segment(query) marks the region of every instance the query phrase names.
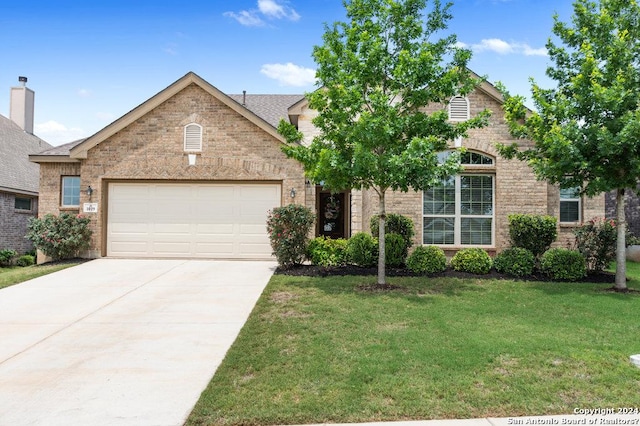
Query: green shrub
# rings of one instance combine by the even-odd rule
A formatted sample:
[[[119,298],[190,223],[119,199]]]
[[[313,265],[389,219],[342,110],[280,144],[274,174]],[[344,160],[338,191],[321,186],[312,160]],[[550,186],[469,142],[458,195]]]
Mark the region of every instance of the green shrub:
[[[34,256],[27,254],[19,257],[16,262],[16,265],[22,267],[30,266],[35,264],[35,260]]]
[[[510,240],[513,247],[519,247],[524,248],[532,252],[536,258],[543,254],[557,238],[556,218],[551,216],[526,214],[512,214],[508,216]]]
[[[267,220],[267,228],[273,253],[276,257],[278,264],[283,268],[287,268],[302,263],[306,256],[306,252],[308,241],[308,236],[315,219],[313,212],[309,209],[303,206],[295,204],[275,208],[269,212]]]
[[[407,259],[406,263],[409,270],[415,273],[424,274],[422,273],[431,274],[442,272],[446,269],[447,260],[444,252],[441,248],[433,246],[417,246]]]
[[[480,248],[469,248],[458,251],[451,260],[451,265],[454,270],[477,274],[486,274],[491,270],[492,264],[492,259],[486,251]]]
[[[75,215],[67,213],[62,213],[58,216],[49,213],[42,218],[30,218],[26,238],[30,240],[34,245],[38,249],[55,260],[71,258],[78,256],[80,252],[89,248],[90,241],[92,233],[88,226],[90,219],[79,214]]]
[[[406,245],[406,242],[402,235],[394,233],[389,233],[385,235],[385,265],[391,267],[402,267],[405,263],[408,253],[408,249]]]
[[[307,257],[314,265],[323,266],[341,266],[346,264],[347,256],[347,239],[332,239],[321,236],[313,239],[309,242],[307,250]]]
[[[535,264],[535,257],[532,252],[526,249],[518,247],[513,247],[505,250],[498,254],[493,260],[493,264],[496,271],[518,277],[532,275]]]
[[[615,221],[602,218],[594,218],[575,230],[574,233],[576,237],[575,244],[577,250],[584,256],[586,264],[587,271],[592,272],[600,272],[607,268],[616,256],[616,249],[617,233]]]
[[[4,267],[11,266],[14,257],[17,256],[17,252],[15,250],[7,249],[2,249],[4,250],[0,250],[0,267]]]
[[[378,244],[376,239],[370,234],[364,232],[360,232],[353,235],[347,242],[346,250],[348,262],[363,267],[370,267],[375,265],[378,257]]]
[[[545,252],[541,258],[541,271],[553,279],[573,281],[581,279],[586,276],[586,264],[584,256],[579,251],[562,248],[554,248]]]
[[[386,215],[385,226],[385,234],[395,233],[402,236],[406,246],[407,253],[413,242],[413,238],[415,234],[413,221],[409,218],[400,214],[390,213]],[[371,234],[376,237],[379,235],[379,215],[374,215],[370,221],[370,226]]]

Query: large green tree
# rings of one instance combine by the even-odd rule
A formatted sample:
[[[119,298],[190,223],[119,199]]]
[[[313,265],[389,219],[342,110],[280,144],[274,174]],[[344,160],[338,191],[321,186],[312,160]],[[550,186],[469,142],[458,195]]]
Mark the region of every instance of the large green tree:
[[[372,189],[379,196],[379,243],[378,284],[385,284],[384,230],[385,226],[385,197],[389,190],[409,191],[427,189],[459,170],[459,155],[453,155],[443,162],[438,160],[438,153],[447,149],[448,142],[465,135],[468,129],[486,125],[489,113],[485,112],[464,122],[449,122],[446,106],[454,95],[468,95],[481,81],[472,77],[466,68],[472,52],[456,47],[456,35],[448,35],[434,41],[430,39],[447,29],[451,4],[442,5],[439,0],[434,0],[427,11],[427,0],[344,0],[347,21],[324,26],[323,45],[314,47],[313,56],[317,64],[317,82],[320,88],[307,96],[310,107],[319,113],[312,121],[319,131],[309,146],[298,144],[303,135],[282,121],[279,129],[289,142],[284,152],[302,163],[309,179],[331,190]],[[431,104],[442,105],[436,112],[427,113],[424,107]]]
[[[531,148],[520,151],[516,145],[500,147],[501,153],[510,158],[516,157],[529,163],[539,177],[564,188],[579,187],[583,195],[591,196],[610,191],[616,191],[617,239],[617,252],[616,289],[626,290],[624,193],[627,188],[636,188],[640,172],[640,11],[636,0],[576,0],[573,5],[573,15],[570,23],[563,23],[554,15],[553,33],[558,41],[549,40],[547,47],[552,64],[547,70],[547,75],[558,83],[555,89],[543,89],[532,80],[532,98],[537,111],[529,113],[521,96],[508,97],[504,106],[513,136],[531,139],[535,145]]]

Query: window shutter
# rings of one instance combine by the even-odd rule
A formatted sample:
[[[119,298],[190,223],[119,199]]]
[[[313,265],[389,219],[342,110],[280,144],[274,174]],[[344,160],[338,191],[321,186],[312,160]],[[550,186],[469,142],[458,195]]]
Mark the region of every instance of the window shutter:
[[[469,119],[469,106],[468,99],[461,96],[457,96],[452,98],[449,105],[449,119],[452,121],[464,121]]]
[[[184,137],[184,151],[202,151],[202,127],[197,124],[190,124],[185,126]]]

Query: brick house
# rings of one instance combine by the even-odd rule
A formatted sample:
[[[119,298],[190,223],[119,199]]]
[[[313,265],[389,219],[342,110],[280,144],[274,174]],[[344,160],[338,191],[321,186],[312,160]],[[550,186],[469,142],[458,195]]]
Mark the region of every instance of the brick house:
[[[305,205],[319,212],[315,234],[344,238],[358,231],[368,231],[370,216],[376,212],[377,199],[372,192],[353,190],[333,195],[306,180],[300,165],[283,154],[280,148],[284,140],[275,130],[280,119],[288,120],[304,133],[307,141],[313,137],[312,112],[303,95],[226,95],[194,73],[189,73],[159,93],[89,138],[51,149],[29,158],[40,165],[40,214],[67,211],[89,215],[94,233],[88,257],[270,258],[271,251],[265,229],[266,212],[275,206],[296,203]],[[561,198],[558,189],[536,180],[531,170],[521,162],[504,160],[496,155],[495,142],[511,142],[501,111],[500,93],[486,82],[468,98],[453,98],[451,119],[461,119],[486,107],[494,112],[489,127],[472,132],[467,139],[451,143],[467,147],[464,172],[442,186],[425,192],[393,193],[388,196],[388,211],[409,215],[416,225],[415,244],[437,244],[450,251],[476,245],[495,252],[508,246],[507,214],[519,212],[564,216],[559,244],[565,245],[571,234],[571,228],[585,218],[604,214],[604,197],[589,199]]]
[[[29,155],[52,147],[48,143],[33,135],[34,101],[34,92],[24,85],[11,88],[10,107],[10,119],[0,115],[0,250],[9,249],[24,253],[32,249],[32,245],[25,237],[29,218],[37,216],[38,206],[39,166],[29,161]],[[26,84],[26,78],[21,77],[20,81]]]

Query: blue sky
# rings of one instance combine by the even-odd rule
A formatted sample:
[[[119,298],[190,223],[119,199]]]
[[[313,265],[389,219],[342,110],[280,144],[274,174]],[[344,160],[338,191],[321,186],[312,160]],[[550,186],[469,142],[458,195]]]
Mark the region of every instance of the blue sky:
[[[27,86],[35,91],[35,134],[55,145],[91,135],[154,95],[191,70],[226,93],[305,93],[313,90],[314,61],[311,55],[313,46],[321,43],[325,23],[344,20],[343,0],[192,0],[188,2],[160,0],[103,0],[96,2],[69,0],[33,0],[28,2],[2,1],[0,5],[0,114],[9,117],[9,88],[18,85],[18,76],[28,76]],[[564,22],[570,19],[572,8],[570,0],[454,0],[448,32],[456,33],[459,42],[472,49],[474,54],[469,67],[478,74],[487,76],[490,82],[502,81],[513,94],[529,95],[529,76],[545,87],[554,85],[544,75],[548,62],[544,46],[551,34],[552,16],[557,12]]]

